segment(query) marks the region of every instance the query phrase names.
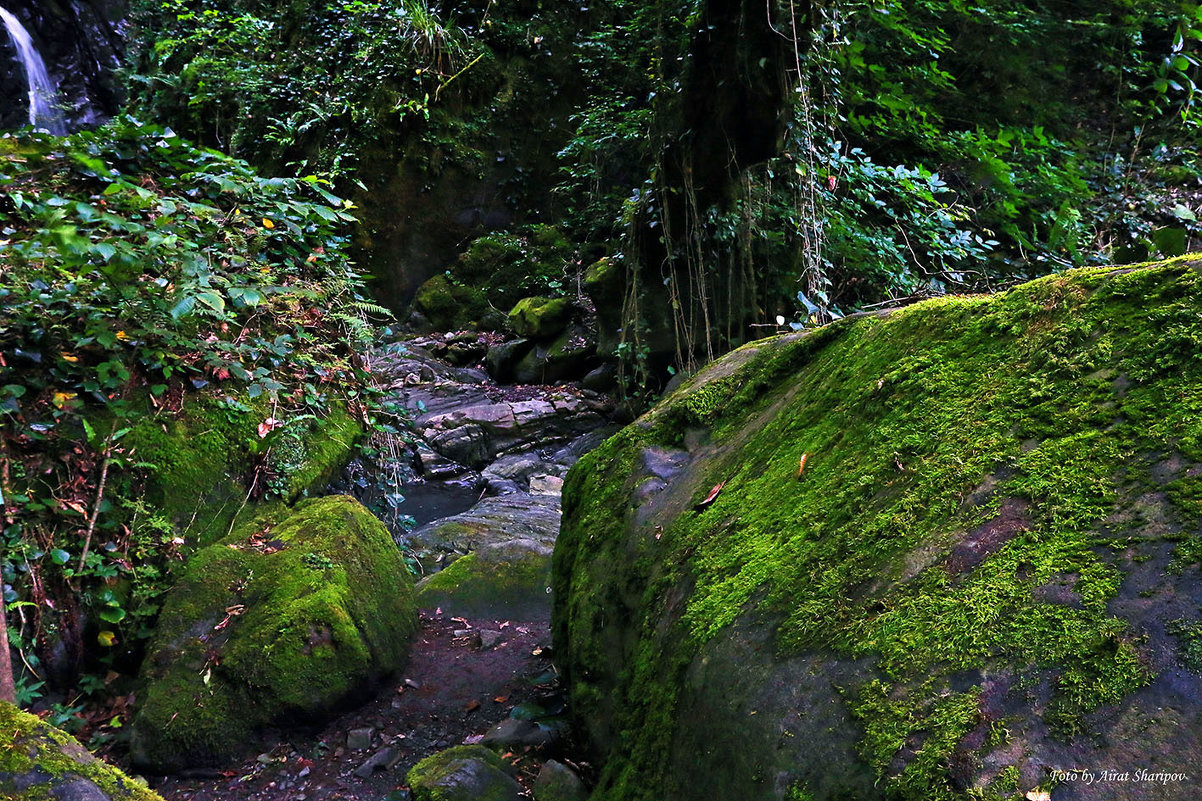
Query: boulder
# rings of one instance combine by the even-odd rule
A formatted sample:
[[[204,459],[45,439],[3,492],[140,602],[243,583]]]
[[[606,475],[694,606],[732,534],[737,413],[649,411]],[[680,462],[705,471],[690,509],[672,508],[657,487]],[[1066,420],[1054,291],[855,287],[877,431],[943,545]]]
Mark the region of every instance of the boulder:
[[[525,351],[525,355],[512,366],[511,375],[513,382],[521,384],[547,384],[581,378],[587,373],[595,361],[596,342],[591,333],[582,326],[570,326],[559,334],[553,341],[540,343]]]
[[[533,786],[533,801],[584,801],[588,794],[579,776],[569,767],[555,760],[547,760],[540,769]]]
[[[565,330],[574,310],[568,298],[527,297],[518,301],[510,311],[508,317],[511,328],[519,337],[540,340],[552,339]]]
[[[494,619],[545,620],[549,617],[551,604],[550,579],[552,547],[546,543],[527,539],[518,539],[483,545],[452,562],[450,566],[419,581],[417,600],[420,608],[441,608],[445,614],[472,618]]]
[[[501,757],[488,749],[477,745],[455,747],[435,754],[421,761],[411,769],[407,777],[415,801],[520,801],[522,787],[508,774],[509,767]]]
[[[750,344],[711,364],[642,418],[575,464],[564,487],[564,521],[554,554],[554,647],[576,722],[601,770],[593,801],[679,801],[698,798],[895,800],[1042,797],[1120,801],[1194,798],[1202,751],[1202,432],[1198,423],[1202,383],[1202,263],[1188,257],[1138,269],[1089,269],[1048,277],[991,297],[948,297]],[[1090,784],[1071,778],[1073,768],[1093,771]]]
[[[41,801],[48,798],[57,801],[163,801],[160,797],[135,780],[93,756],[72,737],[10,704],[0,702],[0,797],[9,801]]]
[[[433,331],[445,331],[460,330],[479,323],[488,316],[490,308],[484,293],[477,289],[451,280],[445,275],[435,275],[423,283],[418,289],[412,301]]]
[[[402,666],[408,651],[408,635],[417,627],[411,576],[387,529],[357,502],[345,495],[304,501],[293,509],[260,516],[224,540],[194,554],[180,583],[168,595],[140,677],[145,685],[133,723],[131,755],[136,765],[161,774],[193,766],[214,766],[253,747],[264,730],[281,722],[316,721],[336,711],[340,704],[364,694],[374,683]]]

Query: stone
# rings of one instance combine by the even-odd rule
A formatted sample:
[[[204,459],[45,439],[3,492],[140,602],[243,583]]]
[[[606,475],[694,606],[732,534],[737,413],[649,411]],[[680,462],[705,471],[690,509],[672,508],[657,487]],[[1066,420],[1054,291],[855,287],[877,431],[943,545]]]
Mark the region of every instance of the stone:
[[[527,339],[518,339],[492,346],[488,349],[485,359],[488,374],[496,381],[500,383],[512,383],[516,366],[535,346],[534,341]]]
[[[530,477],[529,486],[530,495],[543,495],[560,496],[562,491],[563,483],[563,478],[557,476],[543,475],[539,475]]]
[[[406,538],[410,549],[418,556],[426,572],[435,573],[446,557],[466,554],[491,544],[517,540],[530,540],[550,547],[558,533],[560,522],[559,500],[553,496],[516,492],[505,496],[484,498],[468,511],[432,522],[414,529]]]
[[[479,648],[483,650],[489,650],[495,647],[505,640],[504,632],[493,630],[481,630],[478,632],[479,644]]]
[[[347,736],[347,748],[350,750],[362,750],[371,746],[372,740],[376,729],[369,727],[350,729]]]
[[[570,301],[565,298],[527,297],[518,301],[509,313],[508,317],[510,326],[519,337],[535,339],[552,339],[563,331],[570,319],[573,312]]]
[[[9,801],[163,801],[141,783],[93,756],[69,735],[7,703],[0,702],[0,797]]]
[[[1202,762],[1198,523],[1202,516],[1202,463],[1196,399],[1202,396],[1202,363],[1193,344],[1202,340],[1202,274],[1195,256],[1152,266],[1074,270],[986,297],[939,299],[748,344],[707,366],[631,425],[576,463],[565,481],[563,525],[555,547],[553,635],[556,659],[581,740],[601,771],[597,783],[607,801],[635,801],[666,787],[670,798],[807,799],[1046,798],[1050,769],[1114,765],[1130,773],[1187,773]],[[1057,783],[1051,797],[1183,801],[1197,796],[1196,777],[1151,788],[1145,782]]]
[[[590,370],[581,380],[581,386],[585,389],[601,393],[611,393],[617,388],[617,368],[609,362]]]
[[[403,665],[417,620],[412,579],[388,530],[358,502],[344,495],[308,500],[248,522],[224,540],[194,554],[178,583],[167,595],[140,677],[144,686],[132,725],[131,756],[135,764],[158,773],[220,765],[252,748],[277,725],[299,719],[319,721],[366,694]]]
[[[548,760],[542,765],[533,785],[533,801],[584,801],[588,795],[581,779],[571,768],[555,760]]]
[[[415,801],[520,801],[522,788],[509,774],[507,764],[493,751],[478,745],[457,746],[435,754],[421,761],[410,770],[407,779]]]
[[[360,765],[353,773],[357,776],[364,779],[370,778],[375,772],[390,769],[400,760],[401,754],[397,749],[386,746],[377,751]]]
[[[483,545],[455,561],[444,569],[419,581],[417,603],[423,609],[441,608],[448,615],[488,619],[547,620],[551,605],[550,584],[551,548],[548,544],[528,539],[516,539]]]
[[[507,718],[494,726],[485,733],[479,744],[499,749],[540,749],[548,746],[559,739],[558,729],[551,727],[544,727],[531,720]]]

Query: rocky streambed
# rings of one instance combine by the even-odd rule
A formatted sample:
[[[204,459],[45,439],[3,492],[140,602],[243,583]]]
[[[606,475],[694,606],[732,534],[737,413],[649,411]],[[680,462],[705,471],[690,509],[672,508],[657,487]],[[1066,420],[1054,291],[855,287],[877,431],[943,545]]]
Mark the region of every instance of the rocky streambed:
[[[571,741],[550,647],[551,555],[559,527],[562,479],[575,461],[617,429],[608,419],[613,407],[605,396],[574,386],[500,386],[479,368],[452,366],[433,354],[443,343],[433,338],[384,349],[373,367],[387,389],[385,402],[408,410],[416,436],[378,440],[370,455],[353,463],[333,490],[353,495],[382,517],[420,575],[417,584],[418,627],[404,673],[382,685],[374,698],[320,727],[298,722],[250,749],[246,758],[227,765],[190,770],[163,780],[155,789],[166,799],[180,801],[231,799],[402,799],[410,797],[407,774],[421,760],[441,753],[423,766],[423,781],[454,798],[583,798],[580,775],[590,768],[573,762]]]

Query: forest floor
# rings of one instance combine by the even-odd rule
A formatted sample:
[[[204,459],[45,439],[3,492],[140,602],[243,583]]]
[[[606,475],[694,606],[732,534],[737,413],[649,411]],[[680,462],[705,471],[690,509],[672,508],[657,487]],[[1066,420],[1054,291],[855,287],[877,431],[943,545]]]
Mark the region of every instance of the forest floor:
[[[339,717],[322,728],[298,735],[295,730],[276,747],[221,770],[166,779],[154,789],[169,801],[402,801],[409,798],[405,778],[410,768],[424,757],[458,744],[475,742],[494,725],[510,717],[516,706],[531,705],[546,712],[562,707],[556,675],[550,660],[549,621],[504,621],[452,618],[435,609],[422,612],[407,668],[393,681],[381,687],[375,699]],[[517,749],[507,754],[527,792],[543,758],[554,755],[544,749],[538,758]],[[500,640],[490,647],[480,639],[480,632],[500,632]]]

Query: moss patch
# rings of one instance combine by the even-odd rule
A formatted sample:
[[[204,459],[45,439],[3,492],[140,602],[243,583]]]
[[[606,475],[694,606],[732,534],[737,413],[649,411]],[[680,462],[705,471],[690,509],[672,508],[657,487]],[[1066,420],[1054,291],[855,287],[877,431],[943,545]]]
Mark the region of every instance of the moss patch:
[[[413,792],[414,801],[509,801],[515,798],[519,788],[508,775],[509,766],[500,756],[481,745],[457,746],[430,756],[416,764],[406,776]],[[489,781],[481,781],[473,774],[471,783],[461,780],[456,774],[466,771],[473,762],[478,767],[470,773],[484,775]]]
[[[446,275],[436,275],[424,282],[418,289],[413,303],[426,317],[435,330],[447,331],[464,329],[480,321],[490,310],[487,298],[482,291],[451,280]]]
[[[114,801],[161,801],[160,797],[118,770],[93,757],[72,737],[31,715],[22,712],[12,705],[0,702],[0,732],[4,733],[0,746],[0,797],[14,801],[48,801],[60,797],[64,787],[76,783],[89,783],[103,792]]]
[[[487,546],[455,560],[445,569],[421,581],[418,587],[417,603],[420,608],[442,608],[445,613],[470,617],[532,619],[546,619],[550,609],[551,557],[550,548],[531,541],[521,541]]]
[[[411,578],[387,530],[357,502],[343,495],[299,503],[294,510],[262,515],[193,557],[183,580],[168,596],[142,676],[146,686],[134,724],[133,758],[149,768],[168,772],[192,764],[210,764],[251,747],[261,729],[278,722],[320,718],[403,664],[415,622]]]
[[[539,339],[551,338],[560,333],[568,323],[572,311],[570,302],[565,298],[527,297],[518,301],[510,311],[508,316],[510,325],[518,336]]]
[[[640,421],[580,461],[567,478],[564,523],[555,558],[555,636],[577,713],[603,752],[614,746],[594,799],[670,798],[683,777],[670,773],[673,714],[693,653],[749,613],[773,624],[778,657],[830,652],[844,659],[872,659],[877,681],[848,689],[847,703],[862,725],[861,755],[877,770],[884,795],[891,798],[965,798],[948,762],[977,725],[994,723],[973,710],[981,671],[1014,665],[1020,681],[1048,684],[1050,696],[1038,713],[1057,735],[1070,741],[1093,712],[1123,702],[1157,675],[1140,633],[1108,609],[1125,575],[1118,554],[1142,534],[1113,517],[1144,491],[1150,463],[1171,452],[1187,464],[1202,463],[1202,359],[1202,272],[1188,257],[1138,270],[1084,270],[1042,279],[995,297],[943,298],[881,315],[852,318],[810,334],[754,343],[708,368]],[[659,496],[641,495],[640,454],[649,446],[687,447],[695,462]],[[1064,576],[1073,576],[1071,598],[1048,597]],[[1180,506],[1195,504],[1192,485],[1177,491]],[[721,483],[712,504],[702,500]]]

